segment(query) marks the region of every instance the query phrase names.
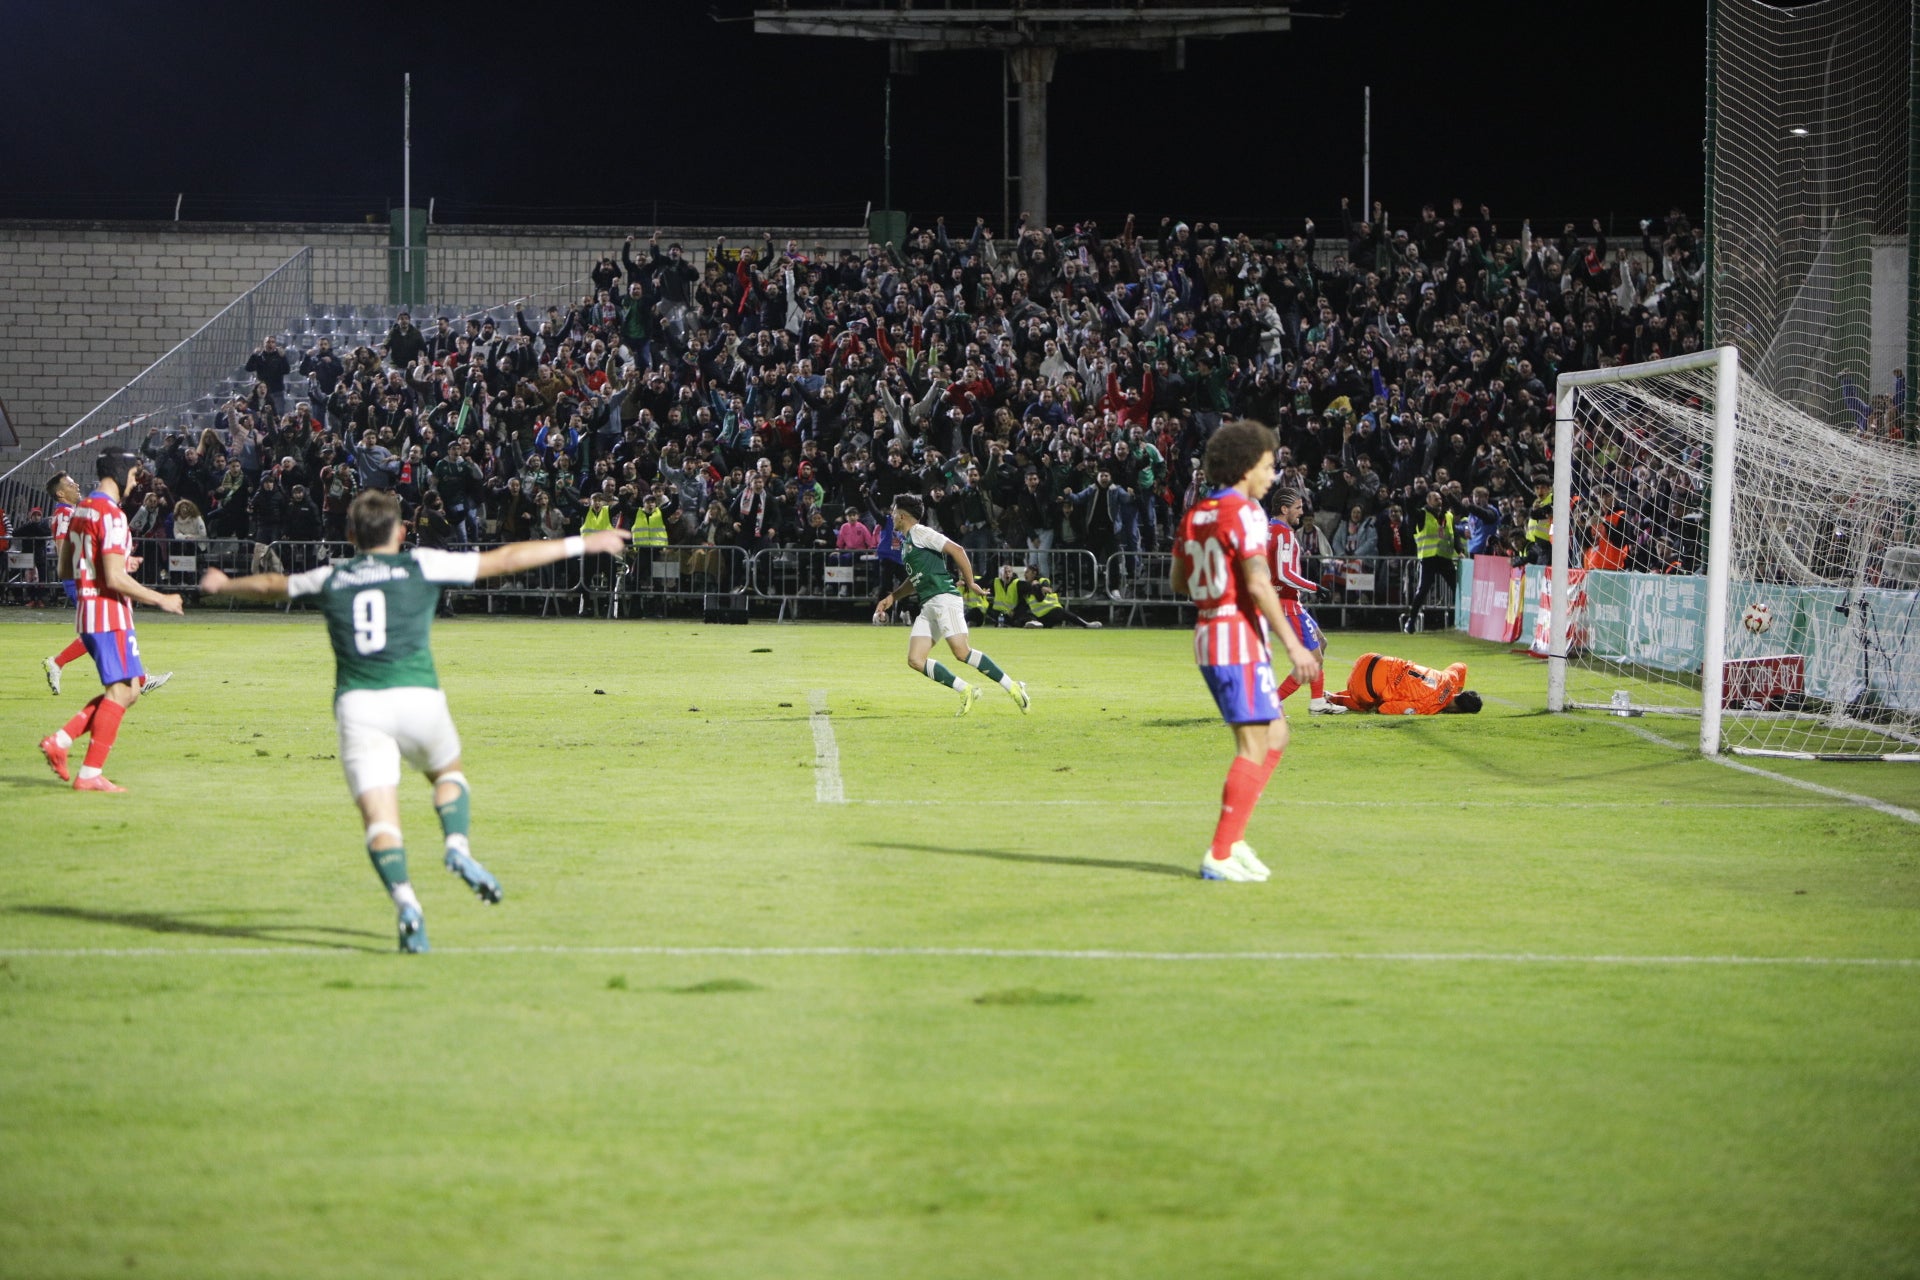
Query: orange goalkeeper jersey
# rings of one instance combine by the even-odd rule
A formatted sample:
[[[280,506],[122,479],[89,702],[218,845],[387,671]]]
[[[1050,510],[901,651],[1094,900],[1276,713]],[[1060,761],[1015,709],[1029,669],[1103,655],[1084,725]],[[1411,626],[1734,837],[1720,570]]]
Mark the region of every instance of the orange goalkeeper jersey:
[[[1401,659],[1367,652],[1356,661],[1348,682],[1343,702],[1357,709],[1371,709],[1387,715],[1415,714],[1426,715],[1438,714],[1466,684],[1467,666],[1458,662],[1439,672]]]

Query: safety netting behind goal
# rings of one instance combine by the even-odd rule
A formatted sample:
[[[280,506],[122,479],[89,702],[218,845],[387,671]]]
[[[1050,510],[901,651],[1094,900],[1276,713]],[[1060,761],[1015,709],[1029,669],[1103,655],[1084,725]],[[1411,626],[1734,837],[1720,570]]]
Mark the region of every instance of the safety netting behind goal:
[[[1702,713],[1713,540],[1725,537],[1728,550],[1720,746],[1744,753],[1920,759],[1920,454],[1903,445],[1828,426],[1743,378],[1739,384],[1729,528],[1712,528],[1710,498],[1715,426],[1715,373],[1708,367],[1580,386],[1573,391],[1572,488],[1565,506],[1570,534],[1567,702],[1616,712],[1697,715]]]
[[[1914,133],[1920,126],[1913,89],[1916,5],[1909,0],[1818,0],[1790,5],[1763,0],[1709,0],[1707,155],[1708,298],[1713,342],[1739,348],[1743,376],[1824,422],[1888,432],[1895,417],[1917,427],[1911,387],[1920,340],[1920,297],[1915,297],[1918,256],[1908,253],[1912,213]]]

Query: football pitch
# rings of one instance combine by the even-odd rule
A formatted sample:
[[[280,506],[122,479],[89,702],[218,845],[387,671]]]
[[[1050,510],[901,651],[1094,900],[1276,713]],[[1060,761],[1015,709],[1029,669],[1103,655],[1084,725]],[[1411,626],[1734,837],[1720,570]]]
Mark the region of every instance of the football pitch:
[[[1540,664],[1457,636],[1332,636],[1334,682],[1366,647],[1436,664],[1464,658],[1488,706],[1480,717],[1308,719],[1297,696],[1294,739],[1247,836],[1275,873],[1263,886],[1197,880],[1230,750],[1179,631],[981,632],[976,639],[1036,696],[1031,716],[993,687],[974,713],[904,665],[904,628],[456,619],[434,641],[473,787],[473,847],[507,891],[487,908],[442,870],[426,783],[403,784],[403,823],[435,953],[403,957],[336,762],[326,637],[316,616],[194,611],[185,622],[141,614],[142,652],[175,682],[130,713],[107,772],[128,795],[73,795],[48,774],[33,745],[98,689],[84,658],[51,699],[37,665],[68,638],[66,613],[0,613],[0,1277],[1167,1277],[1920,1276],[1920,825],[1677,751],[1692,725],[1545,715]],[[1767,765],[1904,811],[1920,809],[1920,767]]]

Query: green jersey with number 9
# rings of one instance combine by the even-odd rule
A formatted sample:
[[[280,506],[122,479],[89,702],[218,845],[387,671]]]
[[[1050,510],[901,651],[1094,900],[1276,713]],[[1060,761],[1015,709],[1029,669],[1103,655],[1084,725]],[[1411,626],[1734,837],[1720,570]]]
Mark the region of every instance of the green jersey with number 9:
[[[479,553],[453,553],[420,548],[393,554],[365,553],[288,578],[288,598],[314,597],[326,621],[336,663],[335,697],[352,690],[399,688],[439,688],[430,646],[430,629],[444,584],[470,584],[476,580]]]

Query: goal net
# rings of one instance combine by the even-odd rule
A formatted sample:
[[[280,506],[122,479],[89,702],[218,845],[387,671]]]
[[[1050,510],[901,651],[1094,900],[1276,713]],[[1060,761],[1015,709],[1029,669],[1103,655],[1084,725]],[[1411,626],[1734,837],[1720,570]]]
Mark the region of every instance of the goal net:
[[[1550,706],[1699,717],[1702,750],[1826,758],[1920,758],[1920,454],[1905,445],[1828,425],[1742,376],[1737,351],[1722,348],[1692,356],[1561,376],[1558,390],[1550,631]]]
[[[1916,5],[1909,0],[1817,0],[1789,5],[1765,0],[1709,0],[1707,67],[1707,319],[1713,343],[1738,347],[1745,378],[1827,424],[1889,435],[1904,417],[1907,439],[1913,440],[1915,361],[1920,345],[1915,278],[1920,256],[1912,251],[1913,160],[1917,126],[1914,55]]]

